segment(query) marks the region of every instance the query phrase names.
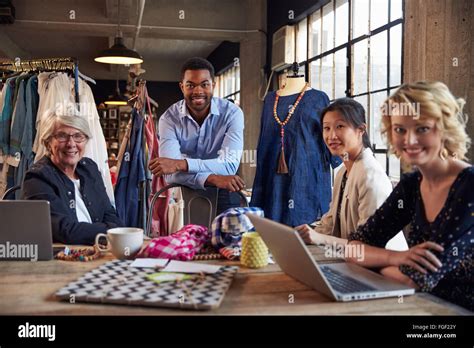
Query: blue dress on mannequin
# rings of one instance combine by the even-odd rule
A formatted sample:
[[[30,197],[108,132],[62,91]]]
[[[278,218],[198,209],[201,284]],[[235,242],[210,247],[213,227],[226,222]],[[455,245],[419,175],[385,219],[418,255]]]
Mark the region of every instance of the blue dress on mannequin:
[[[265,99],[261,122],[261,127],[257,150],[257,165],[252,194],[251,206],[261,207],[264,211],[267,218],[292,226],[311,223],[320,219],[323,214],[328,211],[331,198],[331,188],[330,165],[335,169],[341,162],[340,158],[332,156],[323,141],[320,120],[320,113],[329,103],[329,98],[324,92],[309,88],[305,93],[289,122],[285,126],[284,146],[286,162],[288,166],[288,174],[278,174],[277,171],[281,147],[280,125],[274,119],[273,110],[276,92],[269,93]],[[279,119],[283,122],[299,94],[286,95],[278,99],[277,112]]]

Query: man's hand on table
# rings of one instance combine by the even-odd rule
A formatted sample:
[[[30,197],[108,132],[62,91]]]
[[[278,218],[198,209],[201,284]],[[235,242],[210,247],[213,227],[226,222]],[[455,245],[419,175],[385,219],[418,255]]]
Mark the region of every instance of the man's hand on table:
[[[173,174],[177,172],[187,172],[188,168],[187,161],[183,159],[184,160],[179,160],[162,157],[158,157],[150,161],[149,168],[154,175],[163,176],[161,175]]]
[[[242,190],[245,186],[245,182],[237,175],[218,175],[210,174],[206,181],[206,184],[210,185],[233,192]]]

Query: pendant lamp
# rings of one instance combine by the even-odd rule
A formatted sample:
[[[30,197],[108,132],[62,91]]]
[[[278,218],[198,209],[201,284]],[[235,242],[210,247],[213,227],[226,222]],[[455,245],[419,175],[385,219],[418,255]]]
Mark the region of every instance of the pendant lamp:
[[[114,94],[107,99],[104,103],[107,105],[123,106],[128,104],[128,102],[127,98],[120,93],[119,82],[119,71],[117,66],[116,88]]]
[[[94,60],[97,62],[111,64],[123,64],[121,65],[130,64],[138,64],[143,62],[143,58],[136,51],[129,49],[124,45],[124,41],[120,27],[120,0],[118,0],[118,27],[117,34],[114,41],[114,45],[107,49],[100,52],[98,56]]]

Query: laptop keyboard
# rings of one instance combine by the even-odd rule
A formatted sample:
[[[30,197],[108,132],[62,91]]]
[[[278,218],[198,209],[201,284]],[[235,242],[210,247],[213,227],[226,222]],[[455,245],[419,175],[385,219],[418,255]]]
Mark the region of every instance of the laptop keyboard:
[[[339,272],[330,268],[322,266],[320,268],[328,281],[335,290],[342,293],[348,293],[359,292],[372,291],[376,290],[375,288],[358,281]]]

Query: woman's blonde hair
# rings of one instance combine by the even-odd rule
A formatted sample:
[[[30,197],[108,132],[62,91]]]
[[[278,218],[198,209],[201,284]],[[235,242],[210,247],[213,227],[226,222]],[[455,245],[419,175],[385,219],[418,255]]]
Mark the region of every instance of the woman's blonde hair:
[[[437,128],[441,131],[443,142],[443,147],[440,154],[441,158],[445,158],[449,156],[460,159],[466,159],[465,155],[472,142],[466,132],[467,117],[462,111],[466,100],[460,98],[456,99],[445,84],[441,82],[418,81],[418,82],[404,84],[397,89],[393,95],[386,99],[382,105],[382,123],[381,132],[387,139],[389,150],[394,153],[392,144],[391,125],[391,117],[394,110],[398,110],[397,115],[412,116],[416,118],[431,118],[435,120]]]
[[[52,110],[48,110],[43,117],[41,121],[41,129],[40,140],[46,150],[46,153],[49,157],[50,153],[50,148],[49,144],[54,133],[57,127],[62,125],[71,127],[77,129],[86,135],[87,139],[92,138],[92,134],[87,120],[81,116],[75,115],[64,115],[58,114]]]

